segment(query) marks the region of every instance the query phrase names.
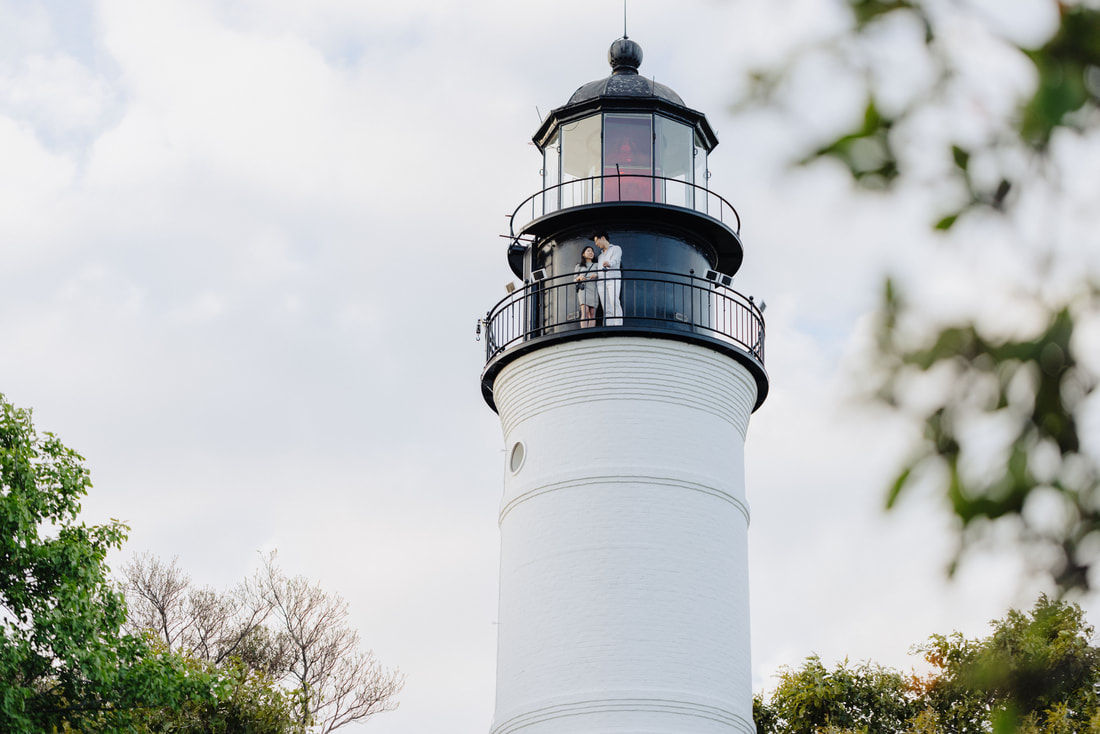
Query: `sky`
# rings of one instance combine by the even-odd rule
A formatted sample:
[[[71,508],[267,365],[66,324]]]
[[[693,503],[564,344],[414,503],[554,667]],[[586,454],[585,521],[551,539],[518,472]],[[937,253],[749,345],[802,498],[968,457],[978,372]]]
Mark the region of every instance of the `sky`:
[[[265,0],[109,0],[73,3],[0,0],[0,392],[85,457],[95,485],[83,506],[87,523],[120,518],[132,529],[112,568],[145,551],[178,562],[197,584],[226,589],[257,570],[262,554],[277,548],[281,566],[345,597],[364,645],[408,678],[397,709],[345,730],[391,734],[488,731],[493,707],[499,504],[505,462],[499,422],[479,394],[484,348],[474,327],[512,278],[505,258],[507,215],[540,186],[540,160],[530,140],[542,117],[587,82],[607,76],[606,49],[624,30],[620,2]],[[1044,585],[1014,557],[984,552],[947,581],[951,521],[921,492],[892,514],[882,512],[884,489],[913,437],[912,426],[866,407],[856,396],[883,274],[894,273],[939,317],[968,312],[1010,325],[1028,321],[1027,308],[1005,293],[1036,278],[1032,255],[1011,251],[1015,233],[1027,242],[1054,219],[1069,271],[1093,266],[1100,248],[1088,207],[1100,194],[1094,175],[1071,179],[1072,191],[1016,227],[975,218],[958,226],[975,244],[950,250],[927,233],[940,193],[925,186],[902,203],[852,191],[844,172],[826,164],[792,171],[783,161],[850,121],[854,89],[825,65],[812,66],[792,86],[793,115],[735,114],[747,70],[805,46],[840,23],[836,3],[826,0],[634,1],[629,9],[627,32],[645,51],[641,72],[671,87],[718,130],[710,186],[740,210],[746,258],[734,286],[768,303],[768,402],[753,416],[746,446],[754,691],[773,688],[777,671],[814,653],[829,661],[870,659],[907,670],[920,662],[907,651],[935,632],[980,635],[1011,606],[1029,607]],[[975,105],[994,111],[1031,82],[1026,69],[987,53],[973,24],[958,23],[954,40],[975,50]],[[921,83],[912,30],[898,27],[894,55],[882,68],[886,89]],[[997,20],[1015,38],[1042,37],[1049,2],[1023,0]],[[1100,144],[1068,142],[1061,154],[1089,172],[1100,168]],[[965,137],[967,115],[948,112],[951,130]],[[918,135],[945,129],[932,118]]]

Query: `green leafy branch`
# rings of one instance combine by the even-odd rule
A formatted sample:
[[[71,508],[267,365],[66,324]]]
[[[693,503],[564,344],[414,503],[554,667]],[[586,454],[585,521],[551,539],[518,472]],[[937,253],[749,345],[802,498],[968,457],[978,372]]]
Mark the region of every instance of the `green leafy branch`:
[[[908,461],[901,467],[888,492],[887,507],[892,507],[915,480],[939,478],[940,491],[963,526],[963,542],[952,565],[953,570],[967,543],[980,538],[986,522],[1011,517],[1021,521],[1023,541],[1043,545],[1058,557],[1051,569],[1059,587],[1088,589],[1093,543],[1100,538],[1100,469],[1096,456],[1081,445],[1081,416],[1098,384],[1098,375],[1077,357],[1074,333],[1078,318],[1100,307],[1100,291],[1093,289],[1073,303],[1047,308],[1051,318],[1038,333],[1015,338],[989,338],[974,323],[946,327],[933,334],[929,342],[909,347],[899,335],[898,316],[907,308],[889,281],[880,310],[878,345],[882,380],[875,399],[894,408],[907,409],[914,376],[944,369],[950,370],[950,385],[933,400],[923,402],[915,417],[925,429]],[[1012,426],[1004,460],[985,472],[967,472],[969,453],[965,423],[976,416],[999,418]],[[1059,499],[1065,521],[1052,527],[1047,523],[1036,524],[1026,511],[1027,502],[1038,488]]]

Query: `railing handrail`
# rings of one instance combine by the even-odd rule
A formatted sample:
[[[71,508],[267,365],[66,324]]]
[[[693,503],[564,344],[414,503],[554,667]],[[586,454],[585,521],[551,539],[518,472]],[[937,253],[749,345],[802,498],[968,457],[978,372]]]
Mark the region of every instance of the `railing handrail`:
[[[677,329],[689,325],[704,332],[736,343],[763,364],[763,343],[764,321],[761,309],[754,300],[726,286],[692,274],[643,269],[624,269],[615,271],[623,284],[643,282],[663,283],[673,288],[688,289],[692,292],[703,291],[720,299],[724,315],[726,305],[731,305],[736,309],[743,309],[748,319],[726,319],[719,325],[693,321],[683,324],[677,322]],[[486,362],[491,361],[496,356],[518,341],[525,341],[540,332],[575,322],[575,319],[540,319],[537,324],[527,323],[517,329],[507,329],[507,334],[499,335],[509,324],[498,325],[498,319],[507,322],[506,313],[514,320],[516,311],[531,303],[530,299],[543,293],[554,292],[582,285],[574,281],[577,274],[570,272],[527,283],[501,299],[487,312],[483,322],[486,327]],[[636,319],[672,323],[671,319],[651,315],[626,313],[627,320]]]
[[[575,187],[587,182],[615,180],[621,184],[621,179],[649,179],[653,181],[670,182],[687,187],[697,193],[701,191],[708,201],[708,206],[704,209],[656,201],[656,197],[649,199],[614,199],[607,203],[655,203],[698,213],[724,223],[727,209],[732,215],[735,223],[734,232],[739,235],[741,223],[738,211],[723,197],[704,186],[674,178],[643,173],[625,172],[614,173],[575,179],[558,183],[534,193],[517,206],[510,217],[510,236],[516,237],[516,218],[527,205],[532,205],[532,217],[522,224],[525,226],[536,219],[549,213],[545,209],[541,215],[535,215],[533,205],[536,200],[549,192],[558,191],[566,187]],[[607,201],[602,196],[602,185],[600,199],[567,206],[560,206],[552,210],[554,212]],[[710,212],[709,199],[717,202],[718,216],[714,217]]]
[[[720,288],[726,293],[729,300],[740,303],[754,311],[762,321],[762,313],[754,300],[729,287],[719,284],[714,281],[688,273],[681,273],[648,269],[620,268],[612,272],[618,273],[623,280],[647,280],[655,282],[676,282],[700,288]],[[570,272],[558,275],[548,276],[538,281],[529,282],[504,297],[491,308],[487,316],[490,317],[496,314],[506,303],[524,298],[532,291],[544,288],[549,284],[556,288],[574,282],[577,273]],[[670,276],[676,279],[672,281],[659,277],[644,277],[646,276]],[[643,277],[636,277],[639,273]]]

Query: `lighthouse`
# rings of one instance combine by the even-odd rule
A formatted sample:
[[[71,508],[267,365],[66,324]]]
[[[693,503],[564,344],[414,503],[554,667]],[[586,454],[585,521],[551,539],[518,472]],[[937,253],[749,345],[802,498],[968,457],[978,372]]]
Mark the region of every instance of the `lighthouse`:
[[[708,159],[719,141],[705,115],[687,106],[672,89],[640,74],[642,47],[624,36],[609,48],[610,75],[582,86],[544,120],[532,139],[542,157],[542,186],[513,212],[506,260],[520,283],[481,320],[487,352],[480,385],[486,402],[500,417],[505,447],[504,488],[498,516],[501,539],[496,700],[491,734],[723,734],[755,732],[752,719],[744,447],[750,416],[763,402],[768,391],[761,306],[733,289],[744,256],[738,212],[708,185]]]

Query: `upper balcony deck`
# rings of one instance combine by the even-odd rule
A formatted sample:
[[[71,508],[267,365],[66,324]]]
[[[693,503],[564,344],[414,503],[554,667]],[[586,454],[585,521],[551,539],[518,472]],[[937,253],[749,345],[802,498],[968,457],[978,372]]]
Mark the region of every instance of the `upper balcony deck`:
[[[510,218],[510,235],[515,245],[508,254],[513,272],[524,278],[521,259],[524,250],[517,239],[529,234],[539,238],[567,229],[574,223],[597,221],[612,216],[624,221],[657,222],[694,232],[714,250],[714,268],[731,275],[739,269],[743,259],[743,247],[739,235],[741,223],[738,212],[726,199],[706,188],[675,178],[624,172],[611,175],[574,179],[551,186],[533,194],[516,207]]]
[[[655,204],[705,215],[723,225],[735,235],[739,235],[741,223],[738,212],[726,199],[704,187],[677,178],[621,172],[616,174],[575,179],[555,184],[532,195],[517,206],[510,219],[510,232],[512,236],[519,236],[531,230],[532,225],[550,215],[572,209],[605,203],[618,205],[624,203]]]

